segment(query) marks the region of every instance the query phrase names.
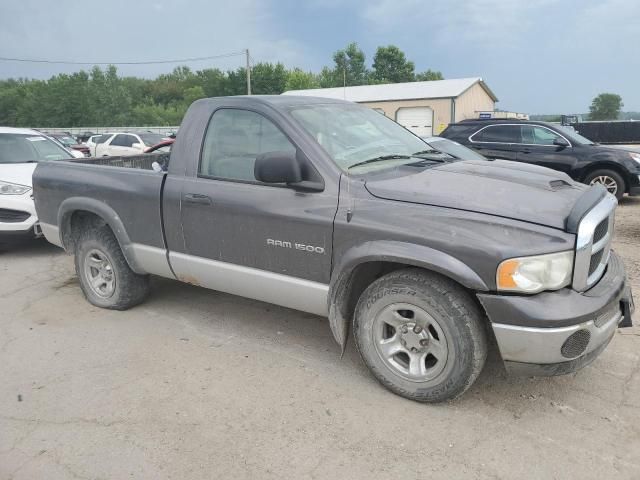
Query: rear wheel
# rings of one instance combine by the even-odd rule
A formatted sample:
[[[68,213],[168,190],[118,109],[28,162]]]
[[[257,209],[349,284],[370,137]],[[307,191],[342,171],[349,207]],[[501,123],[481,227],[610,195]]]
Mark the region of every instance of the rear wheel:
[[[615,196],[619,201],[623,196],[626,189],[625,181],[619,173],[613,170],[605,169],[597,170],[589,174],[585,179],[585,184],[592,185],[601,184],[606,188],[608,192]]]
[[[88,301],[94,305],[104,308],[122,310],[130,308],[142,302],[149,292],[149,277],[145,275],[139,275],[131,270],[113,233],[108,226],[92,227],[82,232],[75,254],[75,263],[76,271],[83,292]]]
[[[473,383],[483,368],[487,353],[487,342],[482,313],[465,290],[451,280],[432,273],[416,269],[406,269],[391,273],[377,280],[366,289],[358,303],[354,319],[354,333],[356,344],[364,361],[374,375],[384,386],[403,397],[423,402],[436,402],[453,399],[466,391]]]

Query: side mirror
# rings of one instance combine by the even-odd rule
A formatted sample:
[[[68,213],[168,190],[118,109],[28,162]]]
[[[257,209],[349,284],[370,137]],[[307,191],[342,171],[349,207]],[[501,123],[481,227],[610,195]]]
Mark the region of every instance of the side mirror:
[[[265,183],[283,183],[292,188],[298,191],[305,192],[318,192],[324,190],[324,183],[320,181],[302,181],[302,170],[295,152],[289,152],[277,151],[259,155],[256,159],[254,166],[254,176],[256,180]]]
[[[142,143],[133,143],[132,146],[132,148],[143,151],[145,147],[144,146]]]
[[[266,183],[276,183],[295,184],[302,181],[302,175],[299,163],[296,157],[295,153],[289,152],[276,151],[262,154],[257,157],[254,166],[254,175],[257,180]]]
[[[570,143],[564,138],[562,137],[558,137],[554,139],[553,144],[553,145],[564,148],[569,147],[570,147]]]

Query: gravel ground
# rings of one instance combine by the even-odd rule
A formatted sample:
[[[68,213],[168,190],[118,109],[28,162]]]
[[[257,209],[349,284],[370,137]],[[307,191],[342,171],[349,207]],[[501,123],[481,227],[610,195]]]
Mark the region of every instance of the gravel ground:
[[[457,402],[433,406],[410,402],[385,391],[368,373],[351,344],[342,360],[325,319],[161,279],[154,279],[153,296],[143,305],[125,313],[102,310],[88,305],[80,293],[71,258],[44,242],[34,242],[0,254],[0,479],[173,479],[232,478],[236,479],[389,478],[523,478],[640,479],[640,326],[618,332],[609,347],[594,364],[573,375],[551,378],[507,378],[495,353],[473,388]],[[618,209],[615,248],[624,258],[636,295],[640,296],[640,199],[626,199]]]

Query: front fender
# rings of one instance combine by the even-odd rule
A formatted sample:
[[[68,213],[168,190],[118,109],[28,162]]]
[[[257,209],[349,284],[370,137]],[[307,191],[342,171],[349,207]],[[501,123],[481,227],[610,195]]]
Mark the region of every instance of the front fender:
[[[375,241],[364,243],[353,247],[346,251],[339,259],[334,268],[331,279],[328,300],[329,322],[334,337],[344,352],[348,335],[349,325],[357,298],[352,298],[351,292],[353,287],[354,273],[358,267],[368,263],[394,263],[423,268],[441,274],[474,291],[489,291],[489,288],[480,276],[468,266],[449,254],[424,246],[395,241]]]

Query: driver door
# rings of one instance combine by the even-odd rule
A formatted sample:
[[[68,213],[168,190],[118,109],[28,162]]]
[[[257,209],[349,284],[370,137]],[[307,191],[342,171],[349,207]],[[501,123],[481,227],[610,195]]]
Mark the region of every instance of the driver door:
[[[211,118],[205,136],[197,176],[183,179],[181,213],[186,262],[172,262],[175,268],[198,271],[198,263],[206,262],[212,276],[216,269],[225,270],[222,265],[210,261],[250,268],[246,272],[248,277],[263,278],[263,273],[267,272],[328,284],[331,266],[333,220],[338,204],[337,191],[301,192],[280,184],[275,185],[258,182],[254,175],[254,163],[258,155],[271,152],[297,152],[299,157],[304,156],[297,146],[268,118],[259,113],[237,108],[224,108],[216,111]],[[303,169],[303,175],[318,174],[308,159]],[[198,281],[217,289],[216,279],[208,276]]]

